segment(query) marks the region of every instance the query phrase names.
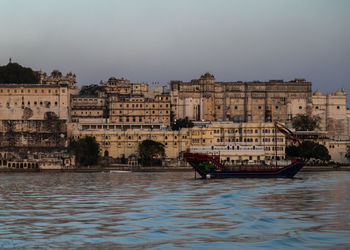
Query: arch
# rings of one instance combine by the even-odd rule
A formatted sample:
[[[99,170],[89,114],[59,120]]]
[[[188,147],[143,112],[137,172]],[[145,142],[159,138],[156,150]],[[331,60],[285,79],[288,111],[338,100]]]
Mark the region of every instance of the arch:
[[[104,152],[104,157],[108,157],[109,156],[109,152],[110,151],[106,150]]]
[[[24,168],[27,168],[27,163],[24,163]]]
[[[11,163],[8,163],[8,168],[11,168]]]
[[[35,165],[35,168],[39,168],[39,164],[37,162]]]
[[[20,168],[23,168],[23,163],[20,163]]]
[[[2,158],[2,154],[0,152],[0,158]]]
[[[16,168],[19,168],[19,163],[16,163]]]

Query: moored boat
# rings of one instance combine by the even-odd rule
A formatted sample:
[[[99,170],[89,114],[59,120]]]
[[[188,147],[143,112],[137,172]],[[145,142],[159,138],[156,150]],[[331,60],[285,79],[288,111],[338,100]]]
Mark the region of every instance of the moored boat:
[[[294,177],[297,172],[305,165],[305,161],[301,159],[292,159],[289,164],[284,166],[278,165],[267,165],[263,164],[259,165],[227,165],[220,163],[220,155],[211,155],[196,153],[184,153],[183,157],[194,169],[202,178],[231,178],[235,177],[248,178],[264,178],[275,177],[290,178]]]

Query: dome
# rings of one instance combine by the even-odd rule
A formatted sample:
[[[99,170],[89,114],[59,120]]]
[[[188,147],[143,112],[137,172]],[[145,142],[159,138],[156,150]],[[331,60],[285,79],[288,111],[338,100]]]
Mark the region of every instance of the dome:
[[[107,80],[110,81],[115,81],[118,80],[114,77],[111,77]]]
[[[335,92],[334,95],[337,96],[345,96],[345,93],[342,91],[339,90]]]
[[[323,96],[322,92],[317,89],[313,94],[313,96]]]

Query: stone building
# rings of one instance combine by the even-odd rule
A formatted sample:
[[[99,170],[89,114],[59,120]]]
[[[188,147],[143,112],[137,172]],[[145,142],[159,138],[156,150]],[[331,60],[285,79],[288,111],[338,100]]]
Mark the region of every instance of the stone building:
[[[104,86],[107,94],[110,95],[120,95],[118,94],[124,95],[137,94],[141,95],[148,92],[148,84],[146,83],[132,83],[128,80],[123,78],[118,79],[114,77],[110,77],[107,82],[100,82],[100,85]]]
[[[114,125],[78,124],[69,131],[70,136],[76,139],[86,136],[91,136],[95,137],[100,146],[102,156],[109,156],[117,158],[126,157],[136,153],[139,144],[144,140],[149,139],[160,142],[164,145],[167,158],[174,160],[178,159],[181,152],[185,151],[191,147],[214,146],[262,146],[264,149],[264,158],[258,159],[254,152],[250,156],[245,152],[237,150],[237,158],[231,158],[235,160],[252,160],[258,161],[262,159],[270,160],[275,157],[275,148],[277,142],[277,151],[279,159],[283,159],[285,154],[285,136],[279,132],[275,134],[274,123],[247,123],[217,122],[213,122],[190,128],[184,128],[179,131],[174,131],[163,129],[119,129]]]
[[[141,95],[132,94],[134,95],[113,95],[109,96],[108,100],[109,110],[109,121],[112,123],[123,124],[127,125],[130,124],[134,125],[147,126],[151,128],[155,127],[164,126],[170,126],[170,95],[159,95],[154,98],[146,98]]]
[[[75,95],[71,95],[71,106],[70,108],[71,122],[79,122],[83,123],[90,122],[101,122],[99,123],[105,122],[108,115],[107,111],[108,105],[107,107],[106,97],[96,96],[87,96]]]
[[[53,113],[61,120],[68,120],[68,110],[70,105],[69,90],[67,85],[55,85],[33,84],[0,84],[0,120],[44,120],[45,116],[48,112]]]
[[[66,85],[71,89],[76,89],[76,75],[71,73],[72,72],[67,73],[65,77],[59,70],[53,70],[50,75],[48,75],[44,72],[40,71],[38,72],[40,77],[40,84],[45,85]]]
[[[39,152],[47,153],[61,152],[67,149],[67,128],[66,123],[69,119],[70,94],[75,88],[75,76],[69,73],[65,77],[57,71],[54,71],[48,78],[45,73],[41,73],[40,83],[36,84],[0,84],[0,150],[6,152],[14,152],[18,153],[22,159],[16,159],[19,161]]]
[[[312,96],[312,111],[313,115],[321,117],[320,124],[320,131],[327,131],[329,137],[340,140],[350,139],[350,135],[348,131],[347,112],[346,101],[346,94],[343,89],[335,92],[324,95],[317,89]]]
[[[230,120],[240,122],[267,122],[277,120],[288,124],[294,115],[306,110],[311,104],[311,98],[312,94],[311,83],[307,82],[303,79],[296,79],[293,81],[285,82],[282,80],[272,80],[268,82],[262,82],[258,81],[250,82],[215,82],[214,76],[209,73],[205,73],[201,77],[190,82],[174,81],[170,81],[171,89],[171,93],[172,111],[175,118],[183,118],[187,117],[192,120],[201,120],[214,121],[219,120],[226,121]]]

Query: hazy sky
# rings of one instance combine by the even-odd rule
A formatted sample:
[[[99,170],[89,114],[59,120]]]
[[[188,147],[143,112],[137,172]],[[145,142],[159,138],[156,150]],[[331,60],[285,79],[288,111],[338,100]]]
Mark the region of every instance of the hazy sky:
[[[174,0],[94,0],[21,0],[0,0],[0,65],[7,64],[9,57],[20,64],[50,73],[54,69],[59,69],[64,74],[71,71],[77,75],[79,85],[97,83],[112,76],[125,77],[133,81],[158,81],[164,84],[171,80],[190,80],[198,77],[207,70],[213,73],[218,81],[257,80],[305,78],[313,83],[313,89],[319,88],[323,92],[344,88],[350,95],[350,1],[346,0]]]

